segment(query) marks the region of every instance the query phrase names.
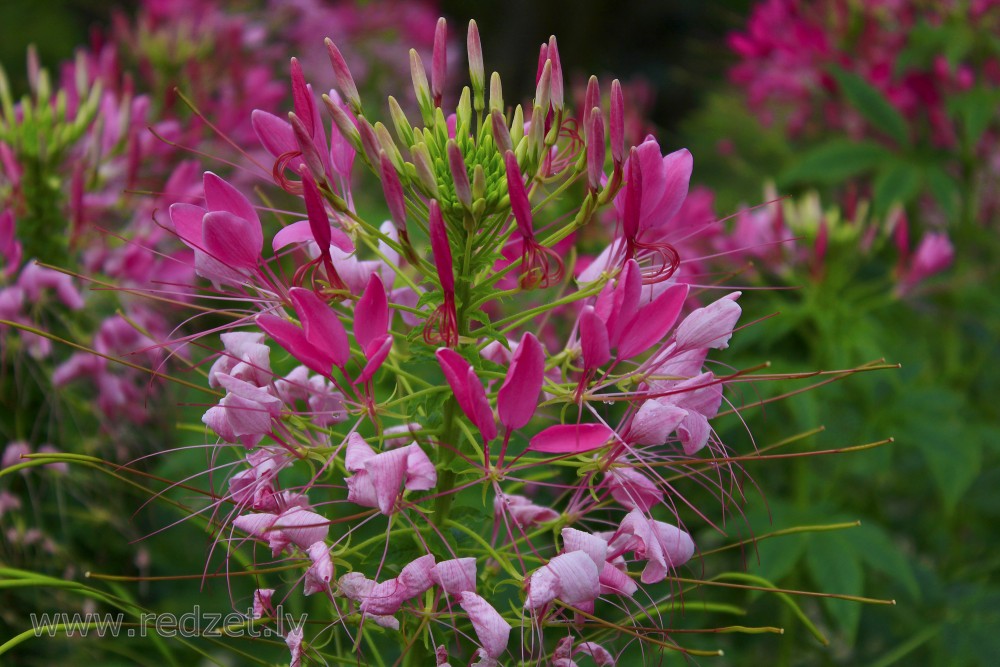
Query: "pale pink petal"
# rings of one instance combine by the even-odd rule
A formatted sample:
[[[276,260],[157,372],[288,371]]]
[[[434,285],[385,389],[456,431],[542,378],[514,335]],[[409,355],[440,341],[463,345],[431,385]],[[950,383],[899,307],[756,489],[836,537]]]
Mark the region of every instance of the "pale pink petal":
[[[608,545],[606,540],[593,534],[569,527],[562,529],[561,534],[563,542],[563,551],[567,553],[579,551],[587,554],[592,560],[598,569],[602,568],[606,561]]]
[[[365,462],[374,457],[376,453],[366,441],[356,431],[347,436],[347,452],[344,456],[344,465],[349,472],[357,472],[365,469]]]
[[[408,490],[429,490],[437,484],[437,472],[435,466],[419,445],[414,443],[402,449],[406,454],[406,478],[403,486]]]
[[[495,659],[503,654],[508,643],[511,626],[486,600],[474,593],[467,591],[458,595],[459,603],[467,613],[484,651],[490,657]]]
[[[286,636],[285,642],[290,651],[290,660],[289,667],[300,667],[303,652],[302,645],[304,632],[302,626],[292,629]]]
[[[294,544],[302,549],[307,549],[314,544],[327,538],[330,522],[324,517],[314,512],[298,507],[293,507],[280,514],[272,526],[276,529],[280,529],[288,538]]]
[[[328,590],[334,570],[329,550],[325,542],[316,542],[306,550],[312,562],[306,573],[304,581],[304,596]]]
[[[703,308],[696,310],[686,317],[677,328],[675,338],[678,349],[683,350],[705,348],[726,349],[732,334],[733,328],[741,314],[741,307],[735,302],[741,292],[734,292]]]
[[[627,442],[642,445],[661,445],[667,442],[670,435],[687,415],[686,410],[663,400],[650,399],[645,401],[634,416],[626,437]]]
[[[612,497],[624,507],[630,510],[637,508],[647,512],[653,507],[663,502],[664,496],[662,489],[652,480],[634,468],[628,467],[614,467],[604,477],[610,489]]]
[[[473,556],[442,561],[436,564],[430,573],[430,578],[450,595],[456,596],[465,591],[475,592],[476,588],[477,572],[476,560]]]

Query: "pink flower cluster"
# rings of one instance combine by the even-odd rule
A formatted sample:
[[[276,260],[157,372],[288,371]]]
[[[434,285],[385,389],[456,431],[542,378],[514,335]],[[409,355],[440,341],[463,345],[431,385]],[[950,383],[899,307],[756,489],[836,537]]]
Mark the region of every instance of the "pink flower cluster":
[[[924,123],[937,145],[950,147],[956,144],[956,127],[947,110],[948,96],[976,85],[1000,86],[1000,60],[991,56],[980,62],[973,53],[954,63],[940,53],[929,65],[905,59],[922,25],[941,26],[953,21],[987,30],[1000,20],[1000,5],[990,0],[967,3],[927,3],[893,0],[850,4],[831,0],[766,0],[755,6],[745,32],[731,34],[729,44],[742,60],[730,71],[731,80],[746,91],[748,102],[764,123],[783,121],[794,135],[839,128],[856,139],[874,132],[837,91],[837,85],[829,70],[834,65],[857,74],[882,93],[915,127]]]
[[[440,666],[451,656],[469,656],[481,666],[550,655],[554,664],[572,666],[580,655],[613,665],[614,654],[586,637],[602,617],[627,626],[630,614],[670,598],[669,581],[696,553],[695,541],[684,522],[704,518],[703,509],[688,504],[672,475],[714,490],[722,505],[732,501],[714,458],[726,450],[712,428],[730,378],[706,369],[708,353],[727,348],[741,313],[737,291],[697,308],[680,249],[704,232],[705,199],[686,202],[693,161],[686,149],[664,155],[654,138],[626,146],[622,90],[614,81],[607,113],[592,79],[584,118],[572,119],[565,104],[562,66],[555,37],[541,47],[535,97],[525,108],[504,106],[499,74],[487,79],[476,23],[466,33],[470,80],[452,114],[442,108],[448,44],[443,18],[435,32],[430,81],[418,51],[409,51],[420,122],[414,126],[394,98],[388,98],[393,128],[370,120],[344,55],[332,40],[326,43],[336,89],[319,96],[294,57],[290,66],[293,109],[286,120],[260,110],[253,112],[253,130],[275,163],[269,176],[291,202],[278,211],[257,206],[236,185],[210,171],[203,176],[204,205],[180,202],[170,207],[171,228],[194,253],[194,270],[231,304],[223,310],[234,318],[207,378],[219,397],[202,418],[212,437],[240,452],[214,507],[223,539],[265,545],[271,558],[301,564],[302,594],[326,596],[335,627],[364,634],[367,621],[403,634],[428,632]],[[389,220],[354,207],[360,166],[381,183]],[[314,650],[304,632],[285,637],[295,663]],[[586,270],[568,278],[564,259],[575,245],[584,252]],[[278,590],[262,586],[253,592],[255,608],[266,617]],[[275,212],[284,225],[276,234],[264,227],[261,211]],[[556,639],[545,629],[567,620],[573,636]],[[638,636],[670,649],[670,645],[636,627]],[[473,512],[479,525],[458,521],[459,512]],[[521,647],[510,644],[515,627],[521,627]],[[439,629],[450,627],[455,635],[441,642]]]

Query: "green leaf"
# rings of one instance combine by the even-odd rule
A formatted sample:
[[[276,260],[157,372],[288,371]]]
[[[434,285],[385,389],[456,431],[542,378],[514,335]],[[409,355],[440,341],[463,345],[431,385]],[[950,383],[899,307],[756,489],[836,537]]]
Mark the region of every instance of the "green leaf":
[[[924,176],[927,184],[935,199],[950,221],[956,222],[959,214],[959,201],[961,197],[961,190],[957,182],[938,165],[931,165],[925,171]]]
[[[946,390],[909,390],[896,409],[899,413],[908,415],[908,419],[902,422],[898,440],[903,446],[916,446],[921,452],[948,513],[953,512],[959,500],[968,489],[979,473],[982,456],[982,444],[961,417],[962,400],[953,392]]]
[[[979,141],[992,120],[996,117],[1000,96],[996,90],[982,87],[977,87],[964,92],[956,94],[950,97],[947,104],[947,109],[950,115],[961,123],[964,142],[970,147],[975,146]]]
[[[840,533],[867,566],[882,573],[903,586],[914,599],[920,598],[920,590],[911,565],[905,556],[891,539],[884,529],[872,522],[863,522],[859,527]]]
[[[880,145],[869,142],[854,142],[843,139],[834,139],[808,152],[781,175],[779,179],[779,185],[807,183],[835,184],[875,168],[892,157],[892,152]]]
[[[812,577],[821,592],[853,595],[861,595],[864,583],[864,576],[859,556],[844,536],[838,533],[824,533],[809,536],[806,554],[806,564]],[[847,643],[853,644],[856,636],[861,614],[861,603],[831,598],[824,598],[823,602],[829,614],[845,634]]]
[[[806,541],[803,535],[789,535],[769,539],[758,542],[756,546],[756,553],[750,551],[747,556],[748,564],[748,571],[771,581],[779,581],[789,574],[799,561],[804,551]]]
[[[847,71],[835,66],[831,71],[848,100],[874,128],[889,136],[900,146],[909,146],[909,135],[907,122],[904,118],[881,93],[858,75]]]
[[[873,188],[874,207],[877,214],[885,215],[894,204],[907,204],[918,194],[922,178],[921,168],[913,164],[898,161],[885,166],[876,177]]]

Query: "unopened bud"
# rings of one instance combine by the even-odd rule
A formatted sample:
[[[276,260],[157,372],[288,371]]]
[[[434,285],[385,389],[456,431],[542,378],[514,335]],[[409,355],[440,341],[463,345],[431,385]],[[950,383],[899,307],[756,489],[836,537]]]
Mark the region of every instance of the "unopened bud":
[[[585,132],[589,131],[590,118],[589,117],[592,109],[596,107],[600,107],[600,91],[599,82],[596,76],[592,75],[588,81],[584,99],[583,112],[583,126]]]
[[[463,137],[469,134],[472,122],[472,110],[469,87],[464,87],[461,94],[459,102],[456,108],[456,137]]]
[[[496,71],[491,74],[489,108],[491,112],[495,111],[504,112],[504,107],[501,80],[499,75]]]
[[[442,101],[444,88],[446,84],[447,60],[447,23],[445,18],[441,16],[438,20],[435,31],[432,56],[432,71],[431,82],[434,106],[440,107]]]
[[[414,90],[422,118],[425,124],[431,124],[434,117],[433,111],[434,107],[433,100],[422,61],[418,53],[415,49],[410,49],[410,63],[411,75]]]
[[[362,116],[358,118],[358,130],[361,138],[362,152],[370,164],[375,168],[379,163],[379,153],[381,149],[380,143],[373,128],[367,119]]]
[[[480,113],[485,107],[485,75],[481,42],[477,24],[472,19],[469,24],[467,43],[470,77],[474,98],[474,108]]]
[[[289,112],[288,116],[293,130],[294,135],[303,159],[312,177],[318,182],[325,182],[325,169],[317,148],[309,132],[300,118],[293,112]]]
[[[471,209],[472,201],[472,193],[464,158],[460,149],[454,140],[449,140],[447,146],[447,154],[449,167],[452,175],[457,197],[460,203],[467,208]]]
[[[501,112],[497,110],[493,110],[491,114],[492,134],[494,142],[498,150],[502,153],[509,151],[513,151],[514,147],[510,133],[507,127],[505,118]]]
[[[396,134],[400,141],[406,146],[411,146],[415,143],[413,129],[408,120],[402,108],[394,97],[389,96],[388,100],[390,112]]]
[[[563,73],[555,36],[550,36],[548,47],[548,59],[552,61],[551,86],[551,91],[550,96],[553,108],[558,112],[562,111],[564,104],[564,90]]]
[[[473,171],[473,177],[471,185],[472,193],[472,197],[474,201],[479,200],[484,198],[486,193],[486,182],[484,169],[481,164],[476,164]]]
[[[358,152],[362,151],[362,144],[360,135],[354,122],[348,114],[339,103],[330,98],[329,95],[324,94],[322,98],[339,132],[351,145]]]
[[[347,64],[341,53],[331,39],[326,37],[325,41],[336,81],[337,89],[356,115],[362,113],[362,106],[357,87]]]
[[[590,111],[590,126],[587,133],[587,160],[588,182],[591,192],[596,192],[600,189],[603,175],[603,170],[606,154],[604,124],[602,116],[599,108],[595,107]]]
[[[386,152],[381,151],[379,165],[384,195],[395,227],[403,234],[406,230],[405,200],[402,185],[397,171]]]
[[[412,147],[411,152],[417,177],[424,189],[425,193],[434,198],[438,198],[438,187],[432,159],[426,144],[421,142]]]
[[[380,149],[385,151],[398,171],[402,171],[404,162],[401,154],[385,125],[381,122],[377,122],[374,128],[376,137],[378,140]]]
[[[552,76],[552,64],[551,60],[547,60],[542,70],[542,74],[537,83],[534,101],[535,108],[541,108],[542,113],[539,117],[543,122],[550,105],[550,96]],[[537,118],[533,113],[533,121]]]
[[[612,157],[617,169],[623,164],[625,148],[624,127],[624,101],[620,83],[616,78],[612,83],[610,106],[610,137]]]

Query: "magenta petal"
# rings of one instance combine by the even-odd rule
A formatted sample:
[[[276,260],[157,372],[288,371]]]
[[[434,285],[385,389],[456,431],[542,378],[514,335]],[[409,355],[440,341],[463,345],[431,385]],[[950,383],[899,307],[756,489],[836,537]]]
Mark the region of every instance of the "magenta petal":
[[[680,209],[688,193],[690,179],[693,168],[693,159],[688,149],[681,149],[663,157],[659,165],[660,185],[661,190],[659,198],[647,199],[643,202],[643,216],[641,224],[642,229],[659,227],[669,222]],[[658,157],[660,147],[656,146],[656,153]],[[644,174],[647,166],[643,164]]]
[[[354,384],[364,383],[371,379],[387,358],[391,350],[393,342],[392,336],[386,335],[380,339],[376,339],[365,351],[367,358],[367,362]]]
[[[439,348],[436,354],[447,381],[464,413],[477,427],[487,441],[496,437],[497,433],[493,415],[480,380],[468,362],[456,352],[448,348]]]
[[[466,591],[459,594],[459,603],[467,613],[481,645],[488,656],[495,659],[502,655],[508,643],[511,626],[486,600],[474,593]]]
[[[442,289],[445,293],[454,293],[455,288],[452,256],[444,220],[438,202],[432,199],[429,204],[429,233],[433,256]]]
[[[593,450],[603,446],[614,435],[614,431],[604,424],[587,423],[583,424],[574,424],[558,425],[547,428],[531,439],[527,449],[533,451],[562,454],[575,454]]]
[[[593,307],[587,306],[582,311],[579,324],[579,333],[585,370],[593,370],[607,363],[611,357],[607,328],[605,324],[596,313]]]
[[[253,224],[262,243],[262,233],[260,229],[260,222],[256,210],[249,200],[236,188],[212,172],[205,172],[203,181],[208,210],[214,212],[228,212]]]
[[[640,267],[635,260],[630,259],[625,264],[612,294],[611,310],[606,320],[610,344],[615,347],[619,345],[627,324],[631,321],[638,308],[642,287],[642,280]]]
[[[266,111],[255,109],[251,115],[251,122],[253,129],[261,144],[273,157],[277,158],[286,153],[297,151],[297,146],[291,126],[288,122]]]
[[[534,237],[530,202],[527,193],[514,153],[508,150],[505,155],[505,161],[507,185],[511,208],[517,224],[518,230],[525,239],[530,239]]]
[[[295,358],[312,370],[323,375],[329,375],[333,360],[311,345],[302,329],[288,321],[270,314],[259,314],[256,319],[258,326]]]
[[[255,269],[262,251],[262,235],[257,244],[258,236],[252,233],[252,223],[241,217],[226,211],[211,211],[204,216],[202,231],[205,251],[215,259],[229,267],[237,269]]]
[[[618,358],[629,359],[645,351],[663,339],[675,322],[683,306],[688,294],[688,284],[679,284],[671,287],[658,296],[655,300],[639,309],[625,327],[618,349]]]
[[[462,411],[471,419],[473,411],[471,397],[471,391],[467,384],[468,372],[472,366],[457,352],[448,348],[439,348],[435,353],[447,381]]]
[[[302,175],[303,195],[310,227],[314,239],[320,247],[321,253],[327,253],[331,240],[331,225],[322,199],[312,174],[307,171]]]
[[[182,203],[175,203],[169,207],[169,215],[175,231],[184,243],[195,249],[203,249],[203,239],[202,230],[203,218],[207,212],[204,208],[190,204]]]
[[[497,435],[497,430],[493,414],[481,382],[473,369],[470,367],[467,372],[466,386],[468,387],[472,412],[469,416],[471,421],[477,426],[486,441],[493,440]]]
[[[342,368],[350,356],[349,345],[346,332],[335,311],[310,289],[294,288],[290,292],[292,301],[304,327],[305,336],[310,345],[327,358],[331,359],[333,364]]]
[[[536,409],[543,382],[545,361],[544,350],[536,337],[530,333],[526,333],[514,354],[504,382],[497,395],[497,410],[500,421],[510,430],[522,428],[530,421]]]
[[[362,349],[366,349],[372,341],[385,336],[388,330],[389,310],[384,285],[376,272],[370,275],[365,291],[355,307],[354,316],[354,337]]]
[[[272,249],[276,251],[291,244],[315,240],[311,227],[311,222],[308,220],[302,220],[291,224],[283,228],[275,234],[272,240]]]

